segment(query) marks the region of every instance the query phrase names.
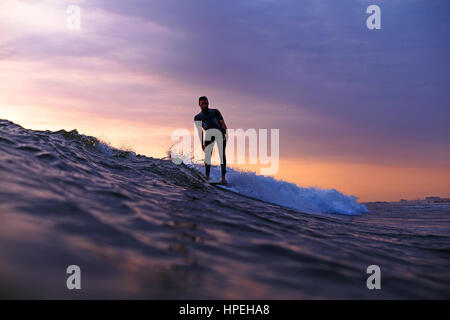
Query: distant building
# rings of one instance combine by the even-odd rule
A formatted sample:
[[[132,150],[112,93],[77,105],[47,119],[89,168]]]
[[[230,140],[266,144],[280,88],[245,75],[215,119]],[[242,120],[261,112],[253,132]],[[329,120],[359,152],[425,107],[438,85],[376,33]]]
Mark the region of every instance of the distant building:
[[[425,197],[425,202],[432,203],[446,203],[450,202],[450,198],[443,198],[435,196]]]

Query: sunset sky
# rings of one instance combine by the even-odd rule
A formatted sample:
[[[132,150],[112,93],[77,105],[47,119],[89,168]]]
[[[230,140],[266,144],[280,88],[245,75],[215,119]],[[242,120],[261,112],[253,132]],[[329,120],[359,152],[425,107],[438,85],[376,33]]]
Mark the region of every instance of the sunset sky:
[[[126,147],[148,156],[163,157],[171,143],[171,132],[179,127],[193,130],[193,116],[199,112],[198,96],[209,96],[211,106],[220,110],[229,128],[280,128],[280,169],[276,177],[306,187],[335,188],[347,194],[357,195],[363,201],[414,199],[432,195],[450,198],[450,4],[449,0],[329,1],[310,0],[304,1],[254,0],[222,1],[200,0],[154,1],[132,0],[0,0],[0,117],[32,129],[67,130],[77,129],[81,133],[96,136],[118,147]],[[366,8],[372,4],[380,5],[381,13],[381,30],[368,30]],[[71,4],[81,8],[81,30],[69,30],[66,9]]]

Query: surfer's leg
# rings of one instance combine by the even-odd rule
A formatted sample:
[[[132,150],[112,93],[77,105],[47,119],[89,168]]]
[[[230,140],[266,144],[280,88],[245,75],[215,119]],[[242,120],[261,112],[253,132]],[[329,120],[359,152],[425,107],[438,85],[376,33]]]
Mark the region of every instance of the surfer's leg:
[[[224,140],[223,143],[223,148],[221,154],[220,153],[221,159],[221,167],[222,179],[222,183],[226,183],[225,175],[226,173],[226,140]]]
[[[204,163],[205,161],[205,175],[208,180],[209,180],[210,173],[211,163],[212,152],[214,144],[213,145],[214,140],[210,141],[205,141],[204,158],[205,158]]]
[[[205,163],[205,175],[207,180],[209,180],[210,172],[210,165],[209,165]]]

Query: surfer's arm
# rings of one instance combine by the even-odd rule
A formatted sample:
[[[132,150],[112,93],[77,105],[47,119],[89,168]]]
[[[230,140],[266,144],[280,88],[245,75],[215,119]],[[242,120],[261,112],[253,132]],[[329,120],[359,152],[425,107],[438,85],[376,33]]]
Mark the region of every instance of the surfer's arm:
[[[227,130],[227,127],[223,119],[218,121],[220,122],[220,123],[225,130]]]
[[[216,116],[219,121],[219,122],[223,128],[225,132],[225,136],[224,139],[226,139],[226,134],[227,136],[226,130],[227,132],[227,127],[224,121],[223,117],[220,112],[220,111],[216,109]]]
[[[223,119],[221,120],[219,120],[219,121],[223,128],[225,132],[224,138],[223,136],[224,141],[225,141],[229,140],[226,138],[228,138],[227,127]]]

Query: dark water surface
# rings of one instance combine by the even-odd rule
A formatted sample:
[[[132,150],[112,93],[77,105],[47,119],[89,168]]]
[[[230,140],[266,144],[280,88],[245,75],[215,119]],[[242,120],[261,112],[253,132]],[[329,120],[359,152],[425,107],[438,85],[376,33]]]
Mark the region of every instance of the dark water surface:
[[[178,166],[169,161],[150,158],[110,148],[93,138],[62,130],[57,132],[27,130],[6,120],[0,120],[0,296],[4,298],[172,298],[176,299],[225,298],[235,299],[364,298],[450,298],[450,204],[366,203],[370,213],[361,215],[317,214],[306,213],[243,197],[208,185],[196,171],[184,165]],[[66,267],[74,264],[80,266],[82,274],[82,291],[69,291],[66,287]],[[366,267],[374,264],[381,267],[381,290],[368,290],[366,286]]]

